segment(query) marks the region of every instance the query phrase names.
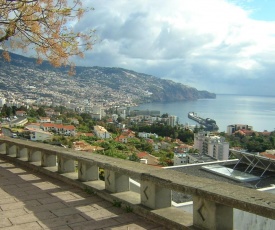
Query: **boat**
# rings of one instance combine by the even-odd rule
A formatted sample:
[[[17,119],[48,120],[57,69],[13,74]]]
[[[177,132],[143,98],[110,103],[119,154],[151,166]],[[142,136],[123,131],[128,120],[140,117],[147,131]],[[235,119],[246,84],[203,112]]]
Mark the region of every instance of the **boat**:
[[[198,123],[203,126],[203,128],[207,131],[218,131],[219,129],[219,128],[216,123],[216,121],[210,118],[203,119],[205,118],[200,117],[194,112],[189,112],[188,114],[188,118],[193,120],[197,122]]]

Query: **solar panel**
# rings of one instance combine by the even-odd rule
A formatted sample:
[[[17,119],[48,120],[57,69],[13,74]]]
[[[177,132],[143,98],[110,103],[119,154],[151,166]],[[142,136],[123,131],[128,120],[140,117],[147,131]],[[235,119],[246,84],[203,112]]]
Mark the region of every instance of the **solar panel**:
[[[210,172],[216,174],[220,175],[233,180],[241,182],[246,182],[251,181],[258,180],[261,178],[245,172],[241,172],[241,171],[229,168],[219,165],[208,165],[206,166],[202,166],[202,169]]]
[[[260,168],[264,170],[264,172],[268,170],[271,171],[275,172],[275,160],[262,156],[254,154],[238,151],[234,150],[230,150],[231,152],[235,157],[239,159],[239,160],[235,166],[237,166],[238,163],[244,163],[251,166],[252,169],[256,167],[256,168]]]

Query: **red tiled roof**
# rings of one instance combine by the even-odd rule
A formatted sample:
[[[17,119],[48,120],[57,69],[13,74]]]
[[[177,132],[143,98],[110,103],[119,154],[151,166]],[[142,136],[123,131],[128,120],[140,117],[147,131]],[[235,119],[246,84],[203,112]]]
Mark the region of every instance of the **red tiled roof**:
[[[146,152],[141,152],[137,154],[138,159],[139,158],[142,158],[148,155],[148,153]]]
[[[266,153],[267,152],[262,152],[264,153],[260,153],[260,155],[264,156],[271,159],[275,159],[275,155]]]
[[[46,127],[55,127],[55,124],[51,123],[42,123],[41,126]]]
[[[62,127],[64,128],[62,129],[71,130],[75,130],[75,127],[72,125],[67,125]]]

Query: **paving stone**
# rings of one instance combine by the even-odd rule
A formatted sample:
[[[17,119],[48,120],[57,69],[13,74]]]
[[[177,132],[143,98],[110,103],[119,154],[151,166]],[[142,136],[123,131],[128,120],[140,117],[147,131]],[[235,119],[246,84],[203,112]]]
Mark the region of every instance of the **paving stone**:
[[[126,213],[123,208],[114,207],[112,203],[105,200],[93,194],[89,194],[80,189],[46,176],[40,173],[31,173],[16,167],[11,164],[2,163],[0,159],[0,229],[11,230],[33,230],[46,229],[55,230],[102,229],[125,229],[129,230],[138,229],[162,229],[160,225],[146,221],[145,219],[133,213]]]
[[[80,212],[84,213],[92,211],[96,211],[97,209],[94,207],[90,205],[87,205],[83,206],[79,206],[74,208],[80,211]]]
[[[12,224],[9,220],[8,218],[2,218],[0,215],[0,228],[4,228],[12,225]]]
[[[55,202],[57,203],[45,204],[40,206],[30,207],[25,208],[25,209],[28,213],[35,212],[41,212],[48,211],[46,210],[52,211],[65,208],[67,207],[64,203],[60,202]]]
[[[140,217],[133,213],[122,213],[122,214],[116,217],[115,216],[115,220],[119,222],[120,223],[127,223],[136,221],[141,220],[143,220]]]
[[[20,209],[16,209],[1,211],[0,214],[0,219],[3,218],[8,218],[15,217],[27,214],[27,213],[24,208],[18,208]]]
[[[67,225],[65,225],[63,226],[54,227],[48,228],[44,228],[46,229],[49,230],[47,229],[54,230],[72,230],[72,228]]]
[[[108,227],[112,227],[109,229],[113,229],[115,225],[116,226],[120,224],[119,223],[113,219],[105,219],[103,220],[99,220],[97,221],[93,220],[83,223],[74,224],[68,225],[74,230],[87,230],[100,229]]]
[[[154,230],[161,230],[170,229],[168,228],[162,227],[158,227],[154,228],[153,226],[153,228],[143,227],[142,224],[138,224],[132,223],[133,224],[120,225],[116,227],[111,227],[103,228],[103,230],[149,230],[147,229]]]
[[[4,204],[8,204],[18,202],[14,199],[16,198],[11,197],[7,197],[2,199],[0,196],[0,205]]]
[[[7,170],[11,172],[14,174],[26,173],[26,171],[20,168],[15,167]]]
[[[110,202],[103,200],[99,202],[94,203],[96,204],[91,205],[97,209],[101,209],[106,208],[113,207],[113,204]]]
[[[76,209],[73,207],[74,208],[68,207],[67,208],[55,210],[52,210],[53,213],[57,216],[64,216],[73,214],[80,213],[80,211]]]
[[[15,209],[22,208],[26,205],[22,202],[16,202],[11,204],[6,204],[0,205],[0,208],[4,211]]]
[[[44,228],[49,228],[61,226],[68,225],[81,222],[86,222],[86,221],[83,217],[78,214],[73,214],[75,215],[72,215],[60,217],[50,219],[37,222]]]
[[[23,175],[19,175],[19,176],[22,180],[27,181],[34,183],[33,181],[41,180],[41,178],[33,174],[27,174],[27,173]]]
[[[59,202],[61,200],[59,198],[55,197],[49,197],[45,198],[42,198],[37,200],[42,204],[46,204]]]
[[[38,188],[40,188],[42,190],[48,190],[57,188],[61,188],[60,187],[52,183],[48,182],[41,182],[37,183],[31,183]]]
[[[40,220],[55,218],[56,216],[52,213],[48,211],[44,211],[46,212],[35,213],[23,215],[16,217],[10,218],[10,221],[15,225],[26,223],[33,222]]]
[[[3,230],[39,230],[43,228],[38,224],[40,223],[34,222],[30,222],[32,223],[27,223],[18,225],[14,225],[9,227],[5,227],[5,229]]]
[[[114,210],[110,209],[101,209],[93,211],[82,213],[81,214],[82,216],[88,220],[94,220],[107,219],[112,217],[116,217],[123,212],[122,208],[119,213],[117,209]]]
[[[70,194],[55,194],[57,193],[53,194],[52,195],[60,199],[60,200],[67,201],[74,200],[77,198]]]
[[[77,198],[73,200],[66,201],[66,205],[69,206],[78,207],[76,206],[90,205],[94,205],[95,203],[99,203],[104,201],[103,199],[97,196],[89,196],[91,197],[83,198]],[[109,207],[110,207],[113,205],[108,202]],[[97,209],[99,208],[93,207],[96,209]]]
[[[25,201],[38,199],[51,198],[52,196],[50,194],[42,192],[36,192],[36,194],[28,194],[28,192],[23,196],[19,196],[21,197],[16,200]]]

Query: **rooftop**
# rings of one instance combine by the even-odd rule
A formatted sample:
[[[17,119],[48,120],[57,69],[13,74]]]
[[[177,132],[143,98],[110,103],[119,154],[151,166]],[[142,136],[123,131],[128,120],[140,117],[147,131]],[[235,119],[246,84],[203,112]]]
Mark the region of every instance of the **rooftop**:
[[[210,179],[217,181],[223,182],[249,188],[256,189],[264,188],[273,186],[275,183],[275,172],[270,171],[266,171],[263,177],[260,177],[264,170],[265,169],[254,168],[253,172],[251,175],[253,178],[253,180],[237,180],[228,176],[222,176],[221,174],[212,172],[210,170],[206,170],[206,168],[211,166],[211,168],[218,166],[222,166],[224,169],[228,168],[231,172],[235,165],[235,169],[239,172],[244,172],[248,165],[241,163],[236,166],[238,159],[235,160],[210,162],[193,164],[167,167],[165,168],[169,170],[173,170],[184,173],[189,175],[196,176],[201,178]],[[173,192],[173,200],[177,203],[185,202],[192,200],[192,197],[188,195],[175,192]]]

